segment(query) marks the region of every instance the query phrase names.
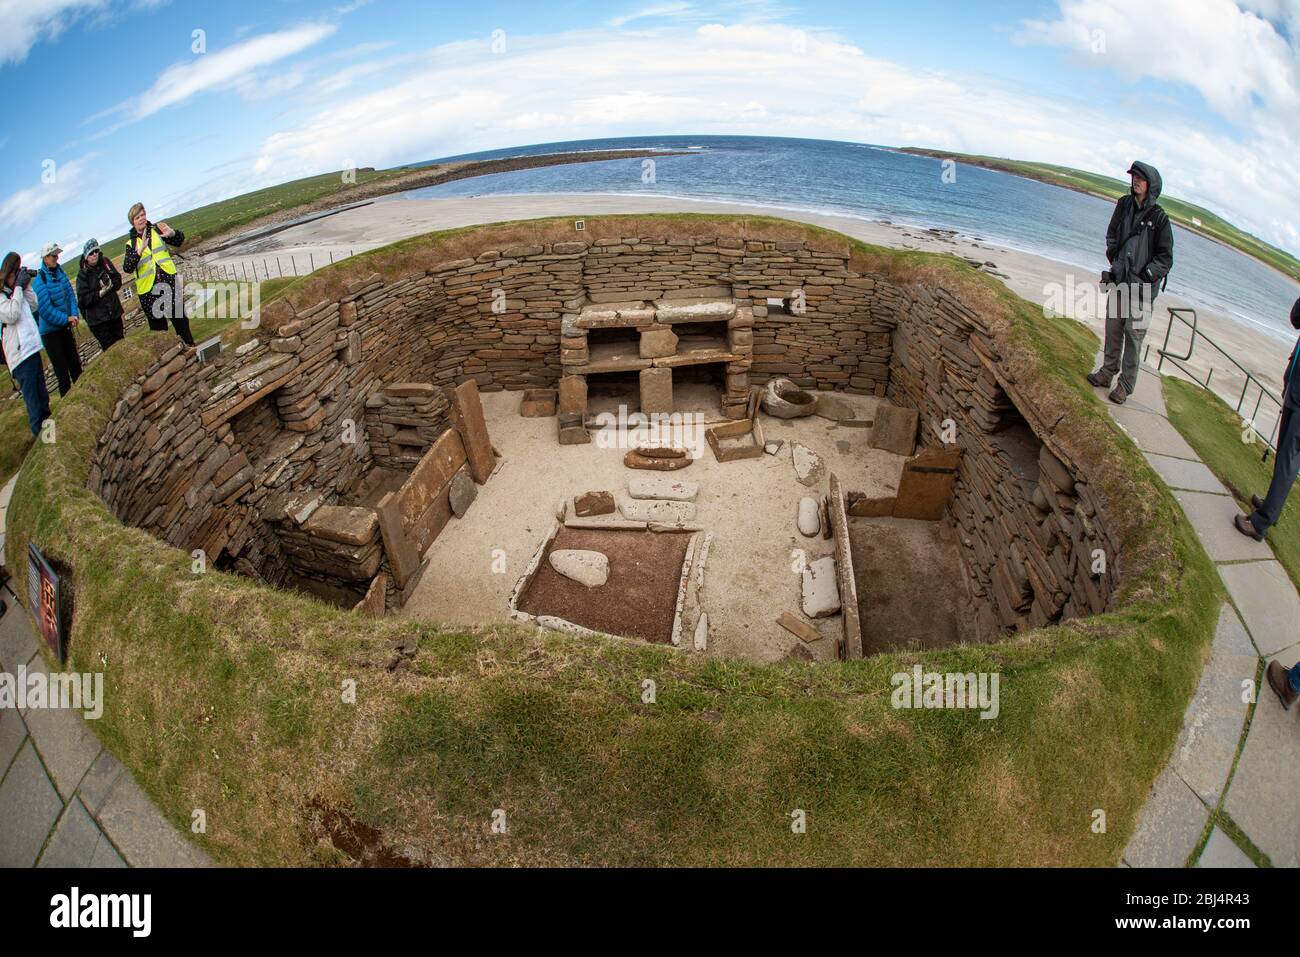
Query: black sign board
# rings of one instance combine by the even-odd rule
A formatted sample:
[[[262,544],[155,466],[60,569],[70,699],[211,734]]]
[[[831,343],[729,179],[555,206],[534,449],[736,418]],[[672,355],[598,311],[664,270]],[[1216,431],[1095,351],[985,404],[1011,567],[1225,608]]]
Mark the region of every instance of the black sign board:
[[[60,663],[65,660],[65,647],[66,625],[62,610],[62,598],[60,577],[34,544],[28,544],[28,611],[32,615],[43,638]]]

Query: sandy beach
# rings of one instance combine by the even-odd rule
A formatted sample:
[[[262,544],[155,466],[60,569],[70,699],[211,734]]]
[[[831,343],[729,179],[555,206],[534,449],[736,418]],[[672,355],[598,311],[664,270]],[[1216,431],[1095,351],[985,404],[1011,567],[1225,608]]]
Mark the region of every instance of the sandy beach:
[[[1097,283],[1097,276],[1074,265],[952,233],[846,216],[734,203],[663,197],[580,193],[558,194],[500,195],[442,199],[386,198],[250,242],[234,244],[206,261],[267,275],[306,273],[335,259],[378,247],[428,231],[501,221],[561,215],[584,216],[625,213],[686,212],[775,216],[822,226],[876,245],[951,254],[980,262],[1019,296],[1039,305],[1087,299]],[[1196,305],[1198,327],[1278,395],[1291,344],[1223,313]],[[1212,388],[1236,407],[1246,380],[1218,351],[1199,341],[1188,364],[1202,380],[1209,373]],[[1170,321],[1169,308],[1191,308],[1194,304],[1166,292],[1157,299],[1155,317],[1146,341],[1145,358],[1154,367]],[[1168,340],[1170,353],[1186,355],[1191,332],[1177,321]],[[1276,420],[1276,405],[1265,397],[1255,422],[1262,431],[1270,432]],[[1086,307],[1076,317],[1101,336],[1103,322]],[[1251,384],[1242,407],[1246,416],[1254,412],[1259,390]],[[1278,303],[1279,313],[1286,314],[1291,303]],[[1176,371],[1166,361],[1164,371]]]

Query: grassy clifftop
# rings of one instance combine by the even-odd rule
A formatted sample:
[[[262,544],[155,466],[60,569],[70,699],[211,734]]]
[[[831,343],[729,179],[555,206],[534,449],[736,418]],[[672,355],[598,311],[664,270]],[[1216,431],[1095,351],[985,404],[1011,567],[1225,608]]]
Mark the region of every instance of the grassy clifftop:
[[[120,394],[172,341],[163,334],[134,336],[97,361],[58,409],[59,440],[28,455],[9,511],[11,555],[33,540],[71,571],[76,593],[69,667],[105,672],[106,708],[93,730],[185,832],[194,807],[207,811],[206,849],[227,865],[341,864],[351,860],[324,832],[345,813],[356,825],[349,830],[421,860],[472,864],[1111,865],[1118,859],[1153,780],[1168,758],[1207,651],[1220,599],[1216,575],[1167,492],[1079,380],[1088,369],[1095,343],[1078,325],[1051,318],[953,258],[885,250],[818,229],[771,219],[666,216],[587,218],[588,237],[671,232],[808,239],[853,252],[855,262],[900,281],[941,282],[991,322],[1020,388],[1060,414],[1058,428],[1094,469],[1094,490],[1113,511],[1124,577],[1114,612],[992,644],[823,665],[757,663],[691,656],[630,641],[595,641],[508,626],[465,629],[405,619],[370,620],[217,571],[193,574],[190,556],[118,521],[86,486],[90,456]],[[337,264],[282,290],[279,309],[314,302],[371,271],[391,275],[476,249],[572,236],[571,221],[546,220],[431,234]],[[890,676],[917,662],[929,670],[1001,673],[1001,717],[987,722],[968,712],[892,709]],[[391,674],[381,665],[398,639],[419,644],[411,670]],[[807,813],[807,833],[791,833],[793,811]],[[657,683],[656,704],[641,701],[646,679]],[[503,812],[507,833],[492,833],[493,812]],[[356,682],[355,704],[344,699],[345,682]],[[1105,831],[1094,831],[1095,810],[1105,811]]]

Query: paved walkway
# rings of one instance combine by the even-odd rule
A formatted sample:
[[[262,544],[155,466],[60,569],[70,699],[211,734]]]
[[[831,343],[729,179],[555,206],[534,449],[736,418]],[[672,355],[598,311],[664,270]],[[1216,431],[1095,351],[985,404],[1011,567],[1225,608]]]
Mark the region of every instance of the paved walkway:
[[[1123,407],[1106,404],[1173,492],[1223,580],[1231,600],[1223,605],[1209,657],[1169,764],[1159,776],[1122,859],[1127,866],[1253,867],[1249,847],[1265,854],[1274,866],[1300,867],[1300,722],[1295,711],[1284,712],[1262,676],[1265,663],[1276,658],[1289,667],[1300,657],[1300,597],[1269,546],[1241,536],[1231,525],[1240,506],[1168,420],[1158,373],[1143,366],[1136,391]],[[1242,694],[1253,686],[1258,700],[1253,708]]]
[[[50,708],[0,709],[0,867],[163,867],[211,865],[210,858],[184,837],[160,813],[120,763],[101,746],[80,711]],[[0,671],[15,675],[21,665],[30,673],[47,671],[31,621],[11,589],[22,585],[26,562],[15,561],[8,569],[15,578],[0,593],[9,608],[0,621]],[[0,557],[4,552],[3,528],[14,483],[12,479],[0,492]]]

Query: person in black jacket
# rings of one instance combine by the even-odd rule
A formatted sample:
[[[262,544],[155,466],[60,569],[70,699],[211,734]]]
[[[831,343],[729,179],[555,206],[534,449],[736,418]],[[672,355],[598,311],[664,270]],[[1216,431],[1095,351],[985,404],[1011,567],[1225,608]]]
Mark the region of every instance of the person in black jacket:
[[[122,277],[110,259],[104,255],[95,239],[91,239],[84,245],[76,286],[77,299],[83,318],[104,351],[124,337],[123,310],[118,294],[122,284]]]
[[[1140,359],[1140,349],[1153,315],[1155,297],[1173,265],[1173,231],[1167,214],[1157,203],[1162,189],[1162,180],[1158,170],[1140,160],[1130,166],[1131,191],[1118,200],[1107,231],[1106,252],[1111,268],[1102,273],[1102,285],[1107,294],[1104,356],[1101,368],[1086,378],[1095,387],[1108,388],[1118,372],[1120,381],[1108,395],[1111,401],[1121,405],[1135,389]]]
[[[184,234],[163,221],[156,224],[149,221],[143,204],[135,203],[128,212],[128,220],[131,224],[122,265],[122,271],[136,273],[136,290],[150,330],[166,331],[168,318],[180,337],[187,345],[194,346],[178,282],[176,266],[166,247],[178,248],[185,242]]]

